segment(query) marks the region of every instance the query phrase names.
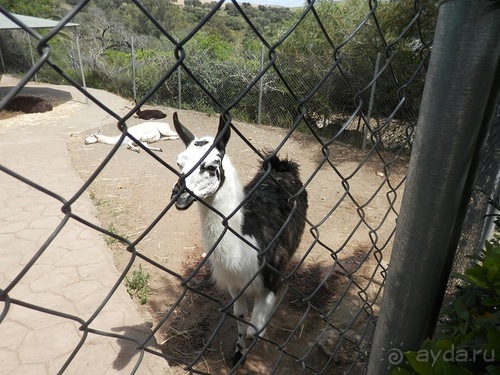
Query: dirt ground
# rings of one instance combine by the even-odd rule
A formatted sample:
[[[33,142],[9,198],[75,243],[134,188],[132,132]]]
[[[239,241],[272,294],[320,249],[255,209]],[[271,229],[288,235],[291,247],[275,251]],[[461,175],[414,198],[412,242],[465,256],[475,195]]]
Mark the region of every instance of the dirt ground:
[[[306,181],[309,198],[308,224],[299,248],[289,269],[294,271],[278,298],[280,302],[264,338],[256,343],[245,364],[238,372],[242,374],[268,374],[277,366],[277,374],[298,373],[303,369],[296,359],[303,359],[306,365],[329,374],[341,373],[350,367],[358,353],[352,346],[363,346],[369,329],[365,310],[377,312],[382,266],[386,268],[399,204],[408,160],[388,154],[369,155],[347,144],[335,142],[328,147],[329,157],[326,163],[320,143],[308,134],[293,134],[283,145],[280,154],[300,163],[302,180]],[[195,276],[191,274],[203,260],[198,215],[196,205],[185,211],[165,210],[170,201],[171,189],[177,178],[175,156],[185,148],[179,139],[155,144],[164,150],[152,157],[145,152],[136,153],[122,147],[115,154],[87,190],[98,210],[102,227],[133,242],[138,240],[135,250],[164,268],[160,268],[138,257],[132,258],[125,244],[103,235],[113,253],[117,268],[121,271],[131,266],[130,271],[142,268],[150,277],[150,291],[146,304],[139,306],[154,325],[163,323],[156,333],[156,338],[173,369],[181,375],[188,364],[198,371],[224,375],[233,352],[236,340],[236,321],[225,313],[229,300],[227,291],[218,291],[209,280],[209,272],[204,265]],[[84,145],[84,138],[101,127],[101,134],[118,135],[116,126],[108,119],[86,129],[74,129],[66,135],[66,144],[73,166],[85,182],[94,173],[112,150],[111,146],[102,144]],[[244,184],[250,180],[258,165],[258,157],[239,135],[233,132],[227,151]],[[235,122],[238,131],[257,149],[272,149],[278,147],[286,136],[287,130]],[[214,135],[218,124],[218,116],[181,110],[178,117],[196,135]],[[69,100],[55,107],[52,116],[85,116],[84,110]],[[339,351],[332,353],[339,341],[336,331],[350,328]],[[171,123],[174,109],[157,107],[169,115],[164,121]],[[13,124],[22,117],[30,116],[31,124],[48,113],[37,117],[26,115],[11,118]],[[143,121],[133,117],[127,124],[132,125]],[[383,160],[391,163],[390,173],[385,169]],[[13,116],[2,111],[0,119]],[[307,369],[303,373],[314,373]]]

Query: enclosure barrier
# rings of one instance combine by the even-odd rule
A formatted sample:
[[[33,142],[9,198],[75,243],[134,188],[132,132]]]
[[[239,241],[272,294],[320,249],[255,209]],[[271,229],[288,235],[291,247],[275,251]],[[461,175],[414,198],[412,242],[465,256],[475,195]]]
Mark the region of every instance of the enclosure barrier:
[[[500,42],[498,38],[500,6],[489,1],[448,1],[441,5],[426,84],[423,96],[417,132],[398,224],[383,301],[372,348],[369,374],[381,374],[394,364],[386,353],[395,348],[401,351],[418,350],[424,339],[432,337],[442,303],[470,196],[475,183],[478,167],[498,100],[500,71]],[[430,187],[434,193],[429,196]]]
[[[118,115],[50,59],[51,41],[69,21],[98,1],[78,1],[56,27],[43,36],[23,25],[1,6],[0,11],[22,27],[37,43],[38,60],[17,85],[0,100],[1,109],[23,89],[42,67],[49,67],[117,122],[123,138],[127,135],[127,121],[166,83],[178,85],[180,74],[186,75],[199,90],[199,96],[223,112],[232,112],[263,79],[271,75],[285,87],[286,104],[292,103],[286,131],[275,151],[284,151],[290,141],[308,139],[299,145],[307,148],[312,161],[300,160],[302,177],[310,198],[306,229],[299,252],[288,271],[282,274],[283,285],[268,334],[251,342],[246,367],[257,361],[269,373],[363,373],[383,374],[388,371],[386,354],[390,343],[402,341],[406,348],[413,348],[432,331],[461,219],[460,200],[466,198],[474,176],[474,160],[486,131],[498,78],[498,23],[493,20],[499,9],[489,10],[499,2],[482,1],[480,6],[458,1],[443,2],[436,56],[432,60],[429,83],[424,99],[409,180],[409,189],[405,194],[391,265],[387,266],[399,213],[399,198],[405,184],[406,161],[412,145],[415,122],[404,121],[408,100],[417,100],[409,90],[425,75],[431,41],[423,39],[420,27],[423,11],[421,1],[415,1],[409,23],[388,41],[377,17],[380,4],[376,1],[366,2],[366,13],[342,41],[331,41],[317,4],[309,1],[300,12],[295,23],[274,43],[265,39],[239,3],[232,2],[249,29],[250,34],[262,44],[267,53],[260,69],[241,90],[222,102],[207,87],[187,58],[185,46],[223,7],[224,1],[216,2],[195,28],[182,39],[176,39],[156,19],[143,2],[131,1],[171,44],[174,63],[165,67],[163,75],[125,115]],[[57,371],[62,374],[77,360],[82,348],[92,337],[107,336],[122,342],[133,342],[139,355],[132,372],[141,370],[145,356],[159,357],[190,373],[234,373],[239,370],[226,368],[225,354],[218,357],[222,328],[239,320],[230,312],[233,301],[215,291],[214,287],[194,283],[207,260],[203,259],[186,272],[147,255],[147,249],[155,245],[144,239],[172,209],[173,202],[168,202],[143,231],[132,238],[126,238],[113,232],[104,224],[96,225],[77,215],[72,208],[99,178],[110,161],[122,158],[115,145],[74,194],[63,197],[17,172],[15,166],[0,164],[4,178],[12,178],[60,202],[63,218],[18,274],[0,286],[0,323],[13,319],[10,307],[14,305],[73,322],[82,333],[81,339]],[[77,222],[92,230],[120,241],[130,258],[116,282],[107,288],[107,294],[88,319],[53,309],[49,301],[34,304],[10,297],[68,222]],[[156,307],[152,331],[141,339],[95,327],[95,322],[138,260],[153,268],[159,280],[173,280],[175,296]],[[280,45],[297,32],[306,18],[316,21],[317,32],[330,47],[332,59],[305,92],[300,79],[291,80],[285,73],[288,61],[280,62]],[[315,111],[307,105],[313,97],[324,94],[325,85],[334,77],[352,91],[352,109],[331,132],[323,132],[329,121],[317,124]],[[343,48],[356,40],[362,32],[372,33],[382,46],[366,59],[372,63],[366,77],[351,78],[344,68]],[[190,337],[191,351],[175,350],[176,341],[171,332],[179,332],[177,310],[202,308],[218,317],[195,337]],[[419,46],[414,52],[420,58],[408,76],[399,77],[393,66],[398,54],[412,36]],[[232,126],[233,138],[238,138],[255,160],[262,157],[258,149],[269,147],[245,136],[246,125],[236,122]],[[381,80],[389,82],[394,105],[388,110],[377,109]],[[168,176],[177,179],[177,167],[141,146],[144,156],[163,167]],[[397,128],[403,136],[389,152],[383,145],[383,133],[389,128]],[[165,330],[168,340],[154,348],[146,343]],[[366,127],[370,142],[356,142],[347,135],[354,133],[362,134]],[[442,36],[449,28],[456,41],[452,47]],[[388,271],[389,277],[382,308],[379,307]],[[495,52],[488,61],[480,57],[488,49]],[[319,191],[317,184],[328,180],[327,188]],[[474,94],[463,98],[464,89]],[[451,51],[458,46],[458,57]]]

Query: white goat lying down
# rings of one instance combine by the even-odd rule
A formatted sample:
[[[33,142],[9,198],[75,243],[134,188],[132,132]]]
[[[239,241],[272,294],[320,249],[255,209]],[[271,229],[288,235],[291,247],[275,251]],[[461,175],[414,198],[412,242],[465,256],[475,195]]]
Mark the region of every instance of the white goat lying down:
[[[134,137],[150,150],[162,152],[162,148],[152,147],[148,145],[151,143],[166,140],[171,140],[179,138],[176,132],[171,129],[168,123],[162,122],[145,122],[128,128],[128,133]],[[85,143],[86,145],[96,143],[101,143],[111,145],[116,145],[119,140],[121,135],[113,136],[108,136],[100,134],[100,128],[98,132],[93,134],[86,138]],[[136,152],[140,152],[140,148],[137,146],[136,142],[127,136],[122,140],[121,146],[125,146],[129,149]]]
[[[238,339],[231,366],[244,363],[247,345],[246,338],[253,338],[258,335],[264,335],[282,278],[290,259],[298,247],[305,225],[307,206],[307,194],[299,177],[298,166],[295,162],[268,155],[261,168],[251,182],[243,188],[238,179],[237,173],[225,151],[230,135],[230,129],[226,119],[221,116],[217,136],[222,135],[214,148],[214,137],[197,138],[179,122],[177,113],[174,113],[174,127],[187,148],[176,159],[181,171],[180,179],[174,186],[172,194],[176,207],[181,210],[188,209],[195,200],[203,201],[199,206],[204,249],[212,268],[212,275],[219,287],[227,288],[234,299],[241,293],[234,303],[234,314],[238,319]],[[247,298],[254,298],[253,313],[249,322]],[[231,229],[227,231],[224,222],[227,218]],[[243,200],[242,208],[233,213]],[[202,157],[212,146],[213,148],[207,156]],[[267,170],[269,175],[263,178]]]

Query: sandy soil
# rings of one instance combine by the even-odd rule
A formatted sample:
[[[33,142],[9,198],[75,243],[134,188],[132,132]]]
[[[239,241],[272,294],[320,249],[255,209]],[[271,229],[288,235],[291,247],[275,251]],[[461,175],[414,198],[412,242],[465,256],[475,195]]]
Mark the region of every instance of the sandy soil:
[[[280,154],[299,161],[303,181],[308,181],[309,206],[308,215],[309,224],[290,268],[294,271],[280,295],[280,304],[263,340],[259,339],[239,374],[268,374],[279,364],[278,374],[297,373],[302,369],[296,358],[304,358],[305,364],[319,370],[328,365],[327,373],[340,373],[350,367],[358,352],[351,347],[366,344],[361,336],[368,325],[363,307],[377,311],[376,297],[382,281],[380,263],[385,267],[389,258],[390,238],[393,233],[407,161],[388,154],[376,154],[369,156],[347,144],[336,142],[328,147],[329,157],[326,163],[320,144],[312,136],[295,134],[284,143]],[[133,242],[139,240],[135,248],[137,252],[157,263],[162,269],[129,253],[125,244],[103,236],[103,241],[109,242],[118,270],[136,270],[140,265],[150,276],[150,291],[148,302],[140,307],[155,327],[159,322],[164,322],[156,333],[156,337],[173,368],[181,374],[189,363],[195,370],[219,374],[226,373],[236,340],[236,322],[225,313],[229,300],[227,291],[217,291],[208,279],[208,270],[204,266],[188,283],[187,278],[203,260],[198,215],[196,205],[186,211],[165,210],[170,201],[171,188],[177,178],[174,172],[176,155],[184,149],[182,142],[178,140],[156,143],[164,150],[153,157],[144,152],[136,153],[121,147],[106,165],[87,190],[98,210],[102,227]],[[84,138],[100,127],[103,134],[118,135],[116,125],[108,119],[82,129],[73,129],[65,139],[72,164],[84,181],[91,177],[112,150],[111,146],[100,144],[84,145]],[[258,156],[234,131],[227,152],[238,170],[243,184],[251,179],[258,164]],[[241,134],[258,149],[278,147],[286,135],[286,130],[234,122]],[[68,99],[55,107],[51,114],[13,116],[2,111],[0,120],[9,119],[10,127],[24,121],[43,123],[44,116],[58,116],[63,120],[85,115],[81,104]],[[193,133],[201,136],[215,134],[219,117],[189,111],[178,111],[180,119]],[[338,351],[332,354],[339,341],[336,331],[351,327]],[[383,159],[392,163],[390,173],[385,172]],[[167,121],[171,122],[172,108],[159,108],[168,113]],[[128,125],[139,123],[140,119],[132,118]]]

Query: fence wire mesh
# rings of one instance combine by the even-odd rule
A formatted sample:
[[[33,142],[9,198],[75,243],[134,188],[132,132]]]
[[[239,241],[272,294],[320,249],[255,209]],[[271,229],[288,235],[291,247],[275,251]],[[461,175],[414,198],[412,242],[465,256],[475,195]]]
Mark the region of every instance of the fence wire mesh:
[[[267,40],[239,2],[230,3],[248,29],[248,37],[262,45],[263,54],[254,56],[253,70],[237,71],[227,61],[205,72],[206,56],[191,52],[190,44],[224,8],[224,1],[214,2],[206,10],[196,28],[180,39],[155,19],[155,12],[141,1],[129,1],[165,41],[167,53],[157,63],[163,73],[139,94],[137,102],[120,113],[93,91],[82,87],[71,68],[75,59],[64,68],[52,62],[53,41],[67,22],[75,22],[80,14],[89,11],[94,1],[79,1],[56,26],[44,35],[21,24],[5,8],[0,10],[35,40],[38,56],[33,67],[2,97],[1,109],[44,68],[78,90],[126,135],[136,110],[164,90],[171,96],[167,105],[177,107],[180,81],[183,108],[201,111],[234,113],[233,134],[228,151],[244,182],[251,179],[260,158],[260,149],[271,149],[298,161],[310,200],[305,234],[289,268],[282,273],[283,283],[266,335],[252,341],[245,368],[256,373],[361,373],[367,367],[372,336],[377,318],[406,170],[431,43],[423,34],[420,23],[426,22],[420,0],[406,5],[408,23],[400,30],[389,30],[391,26],[378,22],[379,2],[364,2],[362,18],[341,40],[333,40],[320,2],[305,5],[289,28],[276,40]],[[39,178],[23,174],[23,168],[2,156],[2,188],[25,189],[36,196],[30,206],[35,210],[37,200],[47,200],[62,212],[52,229],[23,260],[21,268],[2,276],[1,299],[3,303],[0,322],[16,321],[14,306],[64,321],[81,333],[69,356],[50,362],[50,372],[72,372],[72,362],[84,352],[81,348],[102,336],[133,344],[137,352],[133,372],[141,369],[145,357],[153,356],[167,360],[172,369],[197,373],[219,373],[241,371],[227,368],[236,340],[236,318],[232,313],[232,301],[226,291],[218,291],[210,281],[200,238],[196,212],[177,212],[168,198],[172,184],[179,177],[173,157],[184,148],[176,140],[163,147],[163,155],[145,149],[138,155],[114,148],[96,148],[86,154],[94,168],[89,169],[87,160],[72,160],[83,179],[76,191],[57,192],[48,184],[38,184]],[[101,235],[112,249],[120,274],[113,283],[98,286],[106,292],[101,303],[92,307],[92,314],[79,315],[78,310],[60,310],[54,301],[27,298],[23,282],[43,264],[44,253],[62,248],[85,252],[83,245],[58,241],[71,222]],[[101,327],[98,322],[117,292],[140,281],[150,285],[143,310],[151,316],[152,330],[143,336],[115,332],[114,327]],[[215,135],[215,117],[181,109],[180,118],[196,135]],[[296,42],[307,19],[315,25],[310,54],[291,57],[281,50]],[[86,196],[90,196],[99,211],[99,223],[83,215],[80,208]],[[15,238],[13,246],[2,248],[5,259],[34,235],[37,225],[31,225],[26,238]],[[398,57],[412,52],[414,64],[403,71],[395,68]],[[51,280],[52,286],[71,295],[73,285],[62,277]],[[378,48],[344,51],[346,46],[361,45],[368,35]],[[315,42],[328,45],[330,60],[315,54]],[[7,239],[12,218],[2,216],[0,235]],[[282,129],[247,124],[257,122],[260,107],[263,125],[280,125]],[[79,132],[68,148],[84,140]],[[138,64],[139,75],[152,58]],[[94,262],[82,255],[81,267]],[[60,171],[42,170],[42,175],[64,173]],[[366,75],[355,74],[361,64]],[[361,149],[364,133],[367,148]],[[123,85],[132,87],[130,78]],[[11,204],[3,200],[3,209]]]

